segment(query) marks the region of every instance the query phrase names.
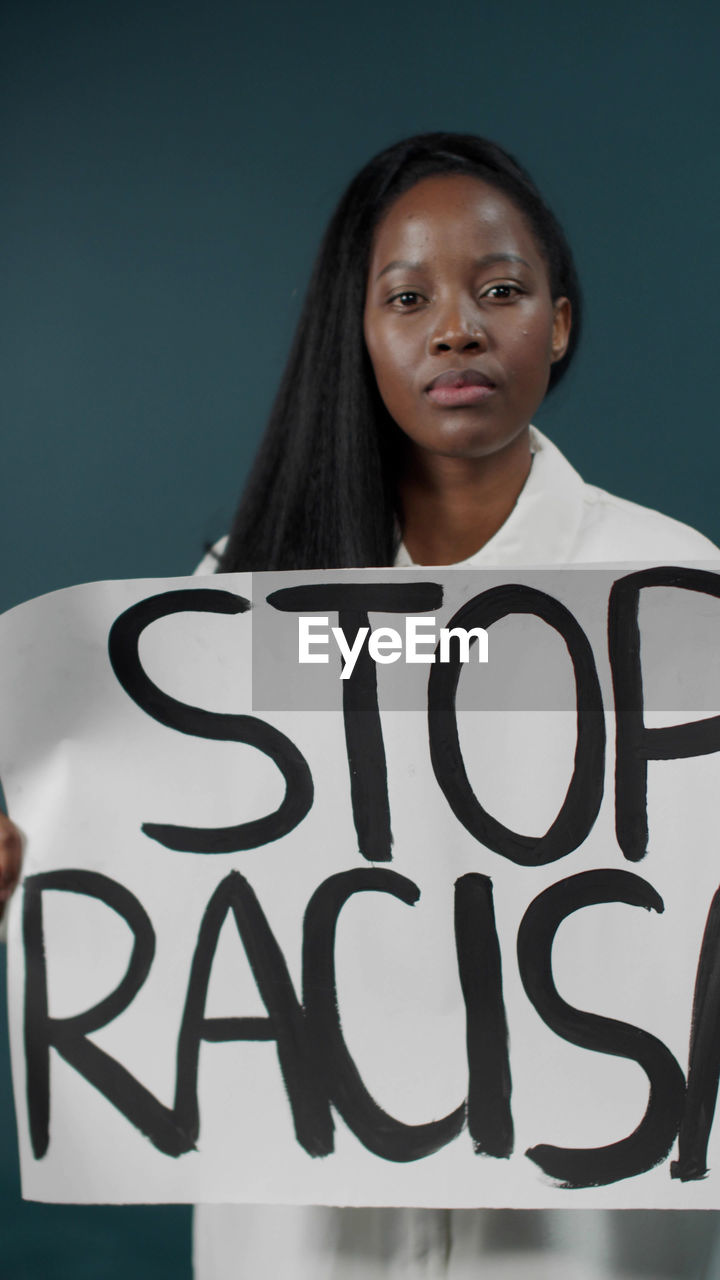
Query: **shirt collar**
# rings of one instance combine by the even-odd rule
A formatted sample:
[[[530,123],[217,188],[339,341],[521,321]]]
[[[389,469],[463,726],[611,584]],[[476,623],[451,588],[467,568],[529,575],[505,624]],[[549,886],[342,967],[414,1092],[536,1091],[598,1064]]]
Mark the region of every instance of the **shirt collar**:
[[[474,554],[453,567],[468,568],[524,564],[545,565],[568,562],[579,531],[583,513],[583,480],[556,446],[536,428],[530,427],[530,438],[533,460],[527,480],[511,513],[496,534]],[[402,542],[395,563],[399,568],[414,564]]]

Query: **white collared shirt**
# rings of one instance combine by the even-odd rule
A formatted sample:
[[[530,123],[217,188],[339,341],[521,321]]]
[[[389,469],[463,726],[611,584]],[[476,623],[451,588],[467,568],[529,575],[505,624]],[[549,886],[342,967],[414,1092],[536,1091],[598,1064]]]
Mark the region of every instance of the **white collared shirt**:
[[[530,427],[532,465],[526,482],[511,513],[496,534],[472,556],[454,566],[460,568],[486,568],[507,565],[548,565],[685,558],[702,559],[717,557],[720,553],[708,539],[690,527],[650,509],[610,494],[585,482],[556,446],[536,428]],[[402,543],[395,562],[399,568],[414,564]]]

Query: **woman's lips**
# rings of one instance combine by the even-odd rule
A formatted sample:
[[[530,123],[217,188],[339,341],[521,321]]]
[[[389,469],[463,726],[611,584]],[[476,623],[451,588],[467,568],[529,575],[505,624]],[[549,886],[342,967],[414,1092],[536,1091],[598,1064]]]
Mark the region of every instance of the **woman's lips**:
[[[435,403],[444,407],[463,407],[476,405],[486,400],[495,391],[495,384],[485,375],[473,369],[463,371],[450,371],[435,378],[426,389],[427,396]]]

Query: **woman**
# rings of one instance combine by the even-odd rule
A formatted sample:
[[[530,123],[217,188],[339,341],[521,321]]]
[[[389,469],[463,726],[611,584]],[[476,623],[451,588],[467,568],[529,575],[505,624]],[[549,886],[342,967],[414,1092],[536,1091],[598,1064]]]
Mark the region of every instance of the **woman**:
[[[562,230],[525,171],[498,146],[470,135],[432,134],[406,140],[375,157],[350,184],[328,228],[312,278],[294,344],[260,451],[229,537],[202,563],[200,571],[423,564],[502,565],[714,557],[713,544],[686,526],[584,484],[558,450],[530,425],[540,402],[568,369],[580,332],[581,299],[572,257]],[[561,1278],[624,1274],[609,1215],[472,1211],[204,1206],[196,1211],[196,1273],[199,1280],[276,1277],[291,1280],[490,1275]],[[650,1268],[654,1275],[694,1274],[708,1245],[711,1216],[693,1215],[692,1231],[683,1232],[674,1216],[674,1236],[683,1235],[683,1271],[677,1272],[660,1217],[652,1235],[660,1244]],[[0,863],[7,889],[18,873],[18,839],[7,821]]]

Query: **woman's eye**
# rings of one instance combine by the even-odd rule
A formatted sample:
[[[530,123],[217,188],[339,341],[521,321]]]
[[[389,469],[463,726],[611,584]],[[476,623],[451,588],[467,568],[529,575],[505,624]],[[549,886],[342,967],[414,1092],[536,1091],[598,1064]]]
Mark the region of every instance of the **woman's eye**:
[[[501,301],[508,301],[519,295],[521,291],[518,286],[511,284],[497,284],[489,288],[482,296],[491,298]]]
[[[420,295],[416,291],[405,290],[391,297],[390,301],[399,305],[400,309],[408,309],[416,304],[420,299]]]

